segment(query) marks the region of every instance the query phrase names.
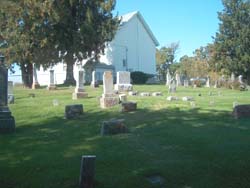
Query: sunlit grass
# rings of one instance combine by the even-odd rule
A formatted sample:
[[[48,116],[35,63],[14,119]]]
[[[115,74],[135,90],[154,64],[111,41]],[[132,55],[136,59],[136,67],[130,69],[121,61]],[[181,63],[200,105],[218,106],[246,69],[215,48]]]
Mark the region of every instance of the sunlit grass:
[[[181,100],[176,101],[167,101],[168,92],[165,85],[135,85],[133,89],[142,92],[162,92],[163,96],[153,97],[128,96],[128,100],[137,102],[138,110],[130,113],[121,113],[119,106],[104,110],[99,107],[98,97],[102,94],[102,87],[94,89],[88,86],[86,87],[89,97],[84,99],[72,100],[72,93],[75,88],[61,87],[55,91],[49,91],[45,89],[29,90],[18,87],[14,89],[15,99],[15,104],[11,104],[10,108],[16,120],[16,133],[7,135],[0,135],[0,188],[70,188],[77,187],[80,169],[80,160],[82,155],[92,154],[97,156],[96,163],[96,188],[164,187],[179,188],[190,187],[194,188],[205,187],[219,188],[238,187],[250,187],[250,119],[234,120],[231,115],[233,102],[240,104],[250,103],[250,91],[242,92],[223,89],[205,88],[177,88],[177,93],[173,94]],[[100,137],[100,126],[101,122],[112,118],[123,118],[130,130],[129,134]],[[64,120],[64,107],[69,104],[84,104],[84,115],[78,119],[72,120]],[[154,173],[166,179],[163,186],[152,186],[146,178]],[[195,99],[193,107],[189,102],[181,101],[182,96],[190,96]],[[53,105],[54,100],[58,101],[58,106]],[[34,93],[35,97],[31,98],[29,93]]]

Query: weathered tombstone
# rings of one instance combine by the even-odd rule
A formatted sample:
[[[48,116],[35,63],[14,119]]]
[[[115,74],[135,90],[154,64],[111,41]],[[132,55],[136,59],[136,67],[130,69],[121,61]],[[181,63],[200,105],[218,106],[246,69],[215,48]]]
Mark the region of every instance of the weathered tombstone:
[[[92,77],[91,86],[94,88],[99,87],[99,85],[97,81],[96,80],[96,71],[92,71]]]
[[[234,82],[235,80],[235,75],[232,71],[231,76],[231,81]]]
[[[241,75],[239,75],[238,78],[239,83],[241,83],[242,85],[243,81],[242,78],[244,77]]]
[[[122,102],[121,105],[121,110],[122,112],[126,112],[135,111],[137,108],[137,103],[135,102],[130,101],[128,102]]]
[[[14,104],[14,100],[13,87],[13,82],[12,81],[8,81],[8,103],[10,104]]]
[[[184,80],[184,87],[189,87],[189,81],[188,80]]]
[[[119,100],[122,104],[122,102],[126,102],[127,100],[127,95],[125,94],[120,94],[119,96]]]
[[[151,93],[149,92],[142,92],[141,91],[140,96],[144,96],[142,97],[147,96],[151,96]]]
[[[72,119],[77,118],[83,114],[83,105],[81,104],[76,104],[72,105],[66,105],[65,108],[65,118],[68,119]]]
[[[171,76],[169,70],[170,69],[167,69],[166,80],[166,84],[167,86],[170,85],[171,80]]]
[[[103,93],[101,98],[100,99],[100,104],[101,108],[108,108],[117,105],[119,102],[119,98],[114,94],[113,85],[113,79],[112,72],[110,71],[105,71],[103,75]]]
[[[120,92],[129,91],[131,91],[133,88],[132,84],[129,82],[131,82],[130,77],[130,72],[124,71],[118,71],[117,74],[117,83],[115,85],[115,90],[116,90]]]
[[[154,92],[153,91],[152,96],[162,96],[162,92]]]
[[[184,96],[183,98],[182,96],[182,101],[194,101],[194,98],[189,96]]]
[[[49,75],[50,77],[49,83],[47,89],[50,90],[55,90],[56,88],[54,81],[54,70],[50,70],[49,72],[51,73]]]
[[[169,85],[169,93],[175,93],[176,91],[176,80],[174,79],[172,79]]]
[[[172,101],[179,100],[179,98],[174,96],[171,96],[167,97],[168,102],[169,101]]]
[[[181,79],[179,73],[176,73],[176,86],[181,86]]]
[[[206,87],[210,87],[210,77],[208,75],[206,82]]]
[[[127,127],[124,123],[124,119],[112,119],[108,121],[103,121],[101,125],[101,134],[102,136],[109,135],[119,134],[126,133],[128,132],[128,128]]]
[[[86,93],[84,89],[85,77],[85,72],[82,68],[80,71],[79,69],[78,76],[76,84],[75,92],[73,93],[72,94],[72,99],[75,100],[80,98],[84,98],[88,97],[88,93]]]
[[[0,133],[7,133],[14,132],[15,130],[15,120],[13,116],[12,117],[11,112],[8,107],[8,73],[6,68],[4,64],[4,57],[0,55]]]
[[[40,87],[40,83],[39,85],[38,81],[36,68],[34,63],[33,65],[33,78],[32,89],[36,89]]]
[[[236,105],[233,110],[232,115],[235,116],[233,117],[237,119],[240,118],[250,118],[250,104],[247,104],[243,105]]]
[[[138,95],[138,91],[130,91],[128,92],[129,96],[137,96]]]
[[[214,88],[217,88],[218,86],[218,81],[216,79],[214,86]]]
[[[88,155],[86,156],[82,156],[81,163],[80,171],[79,186],[81,188],[94,188],[94,184],[95,170],[95,162],[96,156],[92,155]]]

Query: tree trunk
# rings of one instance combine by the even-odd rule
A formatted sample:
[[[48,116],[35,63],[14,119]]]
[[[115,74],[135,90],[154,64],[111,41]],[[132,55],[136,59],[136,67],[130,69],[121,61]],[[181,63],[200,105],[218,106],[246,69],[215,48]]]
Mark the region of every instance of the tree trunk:
[[[22,62],[21,67],[22,80],[24,87],[30,88],[32,87],[33,79],[33,67],[31,63],[23,63]]]
[[[76,83],[75,79],[74,78],[74,71],[73,73],[74,69],[73,71],[74,67],[74,62],[73,58],[67,58],[66,61],[67,65],[66,70],[66,81],[65,79],[64,84],[69,85],[75,85]]]

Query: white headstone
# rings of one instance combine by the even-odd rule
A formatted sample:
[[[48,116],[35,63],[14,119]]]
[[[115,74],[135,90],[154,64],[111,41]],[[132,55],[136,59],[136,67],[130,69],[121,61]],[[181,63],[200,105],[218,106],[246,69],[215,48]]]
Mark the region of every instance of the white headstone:
[[[206,87],[210,87],[210,77],[208,75],[206,82]]]
[[[113,79],[112,72],[110,71],[105,71],[103,75],[103,94],[112,94],[114,93],[113,88]]]
[[[239,83],[243,83],[242,78],[244,77],[241,75],[239,75],[238,78]]]
[[[96,71],[92,71],[92,79],[91,84],[94,88],[96,81],[96,76],[95,78]]]
[[[166,76],[166,85],[170,85],[171,80],[171,76],[168,68]]]
[[[177,80],[173,79],[170,81],[169,88],[169,93],[175,93],[176,91],[176,81]]]
[[[189,81],[188,80],[184,80],[184,87],[188,87],[189,85]]]
[[[124,71],[118,71],[117,74],[117,83],[115,85],[115,90],[120,91],[131,91],[132,89],[132,84],[130,84],[130,72]]]
[[[83,92],[84,90],[85,76],[85,71],[86,70],[82,69],[80,70],[79,70],[78,74],[78,78],[77,79],[75,91],[76,93],[79,92]]]
[[[179,73],[176,73],[176,86],[180,86],[181,85],[181,81]]]
[[[13,81],[8,81],[8,95],[13,95]]]
[[[231,81],[234,82],[235,80],[235,75],[232,71],[231,76]]]
[[[50,71],[50,75],[49,86],[52,85],[56,84],[54,82],[54,70],[50,70],[49,73]]]

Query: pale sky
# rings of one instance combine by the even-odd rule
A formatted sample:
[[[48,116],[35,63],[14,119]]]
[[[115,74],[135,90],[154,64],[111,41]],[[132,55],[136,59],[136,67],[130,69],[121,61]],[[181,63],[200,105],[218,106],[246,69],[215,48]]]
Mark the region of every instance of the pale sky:
[[[215,36],[215,34],[218,30],[219,26],[219,21],[217,16],[217,12],[223,11],[223,6],[221,0],[151,0],[117,0],[115,12],[121,15],[128,13],[128,12],[139,11],[142,15],[156,37],[160,44],[159,48],[160,47],[165,46],[173,42],[180,42],[180,48],[177,55],[177,60],[184,55],[192,56],[194,50],[201,46],[205,46],[209,43],[213,42],[212,36]]]

